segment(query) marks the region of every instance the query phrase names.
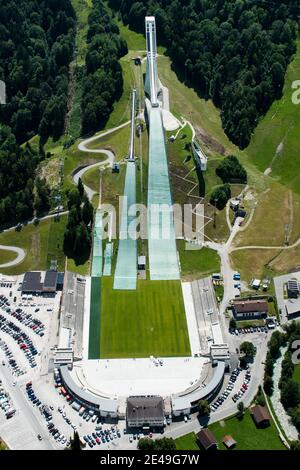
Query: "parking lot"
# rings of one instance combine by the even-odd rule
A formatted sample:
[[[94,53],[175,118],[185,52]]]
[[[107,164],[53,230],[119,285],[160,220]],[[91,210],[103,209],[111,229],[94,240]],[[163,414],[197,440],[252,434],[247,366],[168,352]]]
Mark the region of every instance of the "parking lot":
[[[5,393],[8,393],[9,401],[3,400],[4,412],[8,411],[8,407],[15,410],[11,417],[7,420],[5,413],[0,413],[0,434],[10,447],[14,449],[64,449],[68,444],[75,430],[77,430],[86,449],[113,449],[117,448],[132,449],[136,448],[137,440],[136,436],[126,434],[124,420],[118,423],[110,423],[102,421],[88,410],[80,415],[56,388],[51,363],[53,356],[53,349],[58,343],[58,317],[60,298],[60,293],[50,296],[22,296],[21,289],[22,275],[11,280],[0,280],[0,375],[5,383]]]
[[[230,398],[234,403],[242,399],[244,395],[247,391],[251,378],[251,373],[250,369],[244,370],[239,367],[232,371],[228,380],[226,380],[226,384],[222,391],[219,395],[216,400],[213,401],[211,405],[211,411],[214,412],[221,406]]]

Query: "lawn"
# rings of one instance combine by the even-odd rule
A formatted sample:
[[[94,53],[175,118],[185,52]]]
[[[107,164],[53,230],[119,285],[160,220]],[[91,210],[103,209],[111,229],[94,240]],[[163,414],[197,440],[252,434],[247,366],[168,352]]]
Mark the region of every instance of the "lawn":
[[[226,219],[226,210],[224,209],[220,211],[219,210],[215,210],[214,206],[210,205],[207,201],[205,204],[205,241],[210,240],[220,242],[226,242],[229,236],[229,228]],[[215,227],[213,221],[215,211],[216,212]]]
[[[17,256],[17,253],[16,253],[12,251],[4,250],[0,249],[0,265],[3,264],[13,261]]]
[[[230,255],[232,266],[240,272],[242,280],[249,283],[253,278],[261,279],[264,277],[272,277],[277,274],[274,265],[276,258],[280,251],[275,249],[271,250],[253,249],[246,249],[232,252]]]
[[[286,449],[279,439],[278,432],[273,421],[271,423],[270,427],[263,429],[256,428],[248,409],[242,420],[238,420],[235,416],[209,425],[209,428],[216,438],[218,442],[218,450],[227,450],[222,442],[225,436],[226,435],[230,435],[236,440],[237,444],[234,450],[284,450]],[[196,435],[193,433],[189,433],[175,440],[177,450],[199,450],[196,440]]]
[[[299,80],[300,72],[300,39],[298,39],[297,46],[297,52],[294,59],[289,66],[286,74],[283,92],[283,97],[279,100],[274,102],[265,117],[262,118],[255,131],[250,144],[246,150],[247,154],[257,167],[262,172],[271,166],[272,170],[271,175],[282,183],[288,186],[295,192],[300,193],[300,180],[299,165],[300,161],[299,148],[300,122],[300,105],[293,104],[292,99],[293,90],[291,85],[294,80]],[[282,150],[276,154],[276,150],[282,142]]]
[[[121,358],[159,356],[190,356],[190,348],[181,285],[180,281],[138,281],[136,291],[113,291],[113,277],[103,277],[102,282],[102,295],[100,338],[100,358]]]
[[[176,439],[175,440],[176,450],[184,451],[185,450],[192,450],[199,451],[199,447],[196,441],[196,437],[195,433],[192,432],[187,434]]]
[[[136,50],[145,51],[146,49],[146,41],[144,35],[131,30],[129,27],[124,25],[121,21],[117,21],[117,25],[118,25],[120,31],[120,35],[126,40],[128,48],[128,50]]]
[[[292,195],[290,191],[282,185],[270,179],[269,180],[269,189],[260,194],[257,199],[257,204],[252,221],[246,230],[237,235],[234,243],[238,246],[256,245],[267,246],[283,246],[285,239],[285,225],[289,224],[291,231],[290,243],[294,242],[300,236],[299,217],[300,219],[299,204],[299,198],[297,194]]]
[[[87,149],[99,149],[103,148],[112,150],[116,156],[117,161],[121,160],[127,155],[129,147],[130,131],[129,125],[125,127],[106,136],[99,135],[99,138],[94,140],[87,145]]]
[[[182,278],[189,280],[195,279],[220,271],[220,261],[219,256],[216,251],[209,248],[204,247],[199,250],[186,250],[186,242],[183,240],[177,240],[177,248],[179,252],[180,257],[181,273]]]
[[[21,247],[26,251],[26,256],[23,262],[13,267],[0,269],[4,274],[11,275],[20,274],[30,270],[47,270],[50,266],[50,261],[54,259],[58,260],[59,265],[59,269],[64,270],[63,235],[67,218],[66,216],[61,216],[58,222],[53,219],[42,220],[38,226],[31,224],[24,226],[20,232],[13,230],[0,234],[0,244]]]
[[[8,448],[5,443],[1,440],[1,437],[0,440],[0,451],[8,450]]]
[[[278,436],[278,432],[272,420],[271,424],[268,428],[262,429],[257,428],[252,419],[249,410],[247,410],[242,420],[240,420],[235,417],[230,418],[223,421],[217,422],[209,426],[209,428],[216,438],[218,442],[218,446],[219,450],[227,450],[222,441],[225,435],[231,435],[237,442],[236,450],[285,450],[284,446],[281,442]]]
[[[299,364],[297,365],[296,365],[294,370],[293,379],[299,383],[300,386],[300,364]]]

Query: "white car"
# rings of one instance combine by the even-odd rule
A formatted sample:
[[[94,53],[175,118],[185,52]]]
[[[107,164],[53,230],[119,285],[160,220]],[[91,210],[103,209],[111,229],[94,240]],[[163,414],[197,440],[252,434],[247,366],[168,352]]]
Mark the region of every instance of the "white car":
[[[133,440],[132,436],[130,436],[129,441],[131,444],[133,441]]]

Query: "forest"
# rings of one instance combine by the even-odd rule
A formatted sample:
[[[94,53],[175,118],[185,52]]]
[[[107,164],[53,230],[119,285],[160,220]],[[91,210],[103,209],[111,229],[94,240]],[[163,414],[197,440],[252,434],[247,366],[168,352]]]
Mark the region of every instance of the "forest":
[[[82,132],[85,134],[98,130],[105,125],[109,117],[113,107],[113,103],[121,97],[123,90],[123,79],[121,66],[118,59],[128,52],[126,42],[120,37],[118,27],[113,21],[102,0],[94,0],[93,5],[93,9],[88,19],[89,27],[87,36],[88,48],[86,59],[86,69],[83,84],[81,110],[82,108]]]
[[[76,19],[70,0],[8,0],[0,3],[0,79],[6,83],[6,104],[0,105],[0,226],[3,228],[32,218],[35,209],[38,216],[49,208],[49,193],[45,181],[35,181],[36,167],[45,156],[41,146],[39,152],[33,151],[29,145],[20,146],[38,133],[42,144],[50,137],[59,138],[64,130],[64,120],[67,109],[68,83],[68,67],[73,55]]]
[[[251,136],[261,116],[265,114],[274,100],[280,98],[286,69],[296,49],[296,22],[300,13],[300,0],[275,1],[255,0],[146,0],[142,2],[133,0],[109,0],[110,6],[121,14],[123,22],[138,32],[144,32],[144,16],[153,14],[156,18],[158,42],[166,46],[178,76],[189,85],[194,87],[201,96],[207,99],[211,98],[216,106],[221,110],[222,125],[230,140],[242,149],[249,144]]]

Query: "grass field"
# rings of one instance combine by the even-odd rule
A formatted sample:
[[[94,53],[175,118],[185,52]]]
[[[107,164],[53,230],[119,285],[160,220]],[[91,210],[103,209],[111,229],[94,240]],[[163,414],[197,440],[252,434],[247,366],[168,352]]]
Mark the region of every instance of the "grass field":
[[[147,357],[151,355],[158,356],[185,356],[190,355],[190,347],[180,281],[138,281],[137,291],[113,291],[113,277],[104,278],[102,280],[102,296],[100,338],[100,358],[114,358]]]
[[[188,450],[192,450],[199,451],[199,447],[196,441],[196,437],[195,433],[192,432],[178,438],[176,439],[175,440],[176,449],[181,451]]]
[[[278,432],[272,420],[270,427],[263,429],[257,428],[252,419],[249,410],[247,410],[242,420],[240,420],[235,417],[230,418],[223,421],[217,422],[209,426],[209,428],[216,438],[218,442],[218,446],[219,450],[227,450],[222,441],[225,435],[231,435],[237,442],[235,449],[240,450],[285,450],[284,446],[281,442],[278,436]]]
[[[3,264],[13,261],[17,256],[16,252],[4,250],[0,249],[0,265]]]
[[[243,250],[235,251],[230,254],[230,257],[233,267],[238,270],[241,274],[242,280],[249,283],[254,277],[260,279],[267,277],[272,277],[277,274],[277,272],[272,261],[281,252],[277,250],[247,249]]]
[[[17,232],[13,230],[0,234],[0,244],[21,247],[26,251],[26,256],[23,262],[13,267],[0,269],[3,273],[9,275],[20,274],[30,270],[47,270],[50,266],[50,261],[54,259],[58,260],[59,269],[64,270],[63,237],[67,216],[61,216],[59,221],[55,221],[54,218],[42,220],[38,226],[28,225],[22,228],[21,232]]]
[[[293,194],[285,187],[269,178],[269,188],[257,197],[257,204],[252,221],[246,230],[237,235],[234,244],[238,246],[256,245],[267,246],[283,246],[285,239],[285,225],[289,224],[291,230],[290,243],[292,243],[300,237],[300,228],[299,195]]]
[[[300,364],[299,364],[297,365],[296,365],[294,370],[293,379],[299,383],[300,386]]]
[[[186,280],[190,280],[199,278],[210,274],[214,272],[219,272],[220,268],[220,261],[219,256],[216,251],[205,247],[199,250],[185,250],[186,242],[182,240],[177,240],[177,248],[179,252],[181,268],[181,277]]]
[[[237,445],[234,450],[285,450],[284,446],[280,441],[277,430],[272,420],[271,426],[264,429],[260,429],[256,427],[248,410],[247,410],[242,420],[238,420],[235,416],[231,418],[211,424],[209,428],[216,438],[218,442],[218,450],[227,450],[222,442],[226,434],[227,435],[231,435],[236,441]],[[196,441],[196,435],[193,433],[189,433],[175,440],[177,450],[200,450]]]

